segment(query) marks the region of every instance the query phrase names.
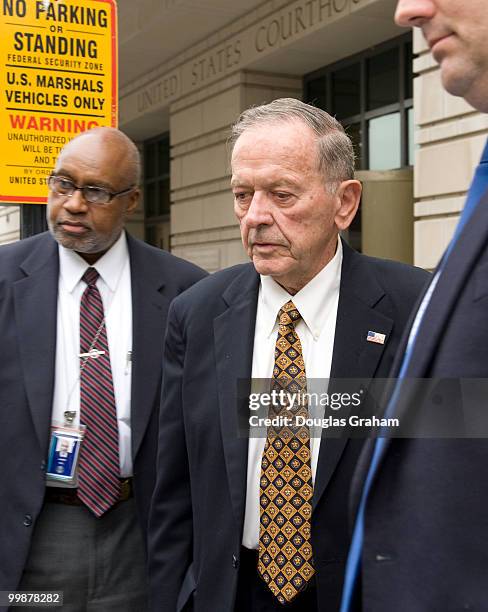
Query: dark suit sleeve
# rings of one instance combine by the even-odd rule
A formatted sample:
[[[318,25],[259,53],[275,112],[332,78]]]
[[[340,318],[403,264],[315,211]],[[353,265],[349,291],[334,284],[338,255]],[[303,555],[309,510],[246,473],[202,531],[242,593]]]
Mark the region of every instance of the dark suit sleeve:
[[[188,597],[192,591],[193,576],[190,568],[192,560],[192,511],[189,469],[185,437],[182,400],[182,391],[185,344],[176,313],[175,302],[169,310],[163,360],[163,380],[160,419],[157,467],[157,480],[149,519],[148,542],[151,612],[175,612],[181,590],[188,591]],[[186,596],[181,592],[180,602]]]

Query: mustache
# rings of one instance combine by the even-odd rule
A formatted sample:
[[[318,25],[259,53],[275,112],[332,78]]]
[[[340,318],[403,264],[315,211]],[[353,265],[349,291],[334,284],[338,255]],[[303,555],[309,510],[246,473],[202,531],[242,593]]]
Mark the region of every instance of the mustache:
[[[250,231],[248,235],[248,246],[251,247],[255,244],[272,244],[280,246],[289,247],[290,245],[288,241],[281,235],[277,235],[273,233],[267,233],[269,231],[257,229]]]
[[[91,230],[93,228],[88,223],[77,220],[79,219],[63,218],[58,218],[56,221],[56,226],[65,225],[63,224],[77,226],[86,228]]]

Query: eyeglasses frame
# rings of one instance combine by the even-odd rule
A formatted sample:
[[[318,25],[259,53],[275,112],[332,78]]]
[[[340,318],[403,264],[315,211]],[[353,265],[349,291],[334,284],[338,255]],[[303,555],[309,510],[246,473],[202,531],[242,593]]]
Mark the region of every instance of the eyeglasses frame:
[[[116,197],[127,194],[134,190],[138,186],[134,185],[126,189],[116,192],[111,192],[107,189],[94,185],[88,185],[78,186],[70,178],[61,176],[63,175],[50,174],[47,181],[49,189],[58,196],[69,198],[73,196],[76,191],[81,191],[83,198],[87,203],[97,205],[103,206],[108,204]],[[49,185],[51,179],[55,179],[57,178],[64,178],[73,185],[73,191],[69,194],[63,194],[58,192]],[[94,202],[87,199],[83,191],[88,188],[104,190],[110,197],[108,201],[104,202]]]

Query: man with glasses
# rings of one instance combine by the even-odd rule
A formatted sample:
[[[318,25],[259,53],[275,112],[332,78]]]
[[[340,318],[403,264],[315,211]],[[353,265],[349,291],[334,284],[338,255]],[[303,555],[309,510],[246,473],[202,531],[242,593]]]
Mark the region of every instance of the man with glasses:
[[[65,610],[138,611],[146,610],[145,534],[150,498],[154,487],[163,337],[170,300],[206,274],[201,269],[131,237],[124,229],[125,222],[139,205],[140,164],[138,150],[129,138],[114,128],[98,128],[77,136],[64,147],[48,180],[49,192],[47,211],[49,232],[0,248],[0,334],[3,342],[0,360],[0,404],[2,412],[0,438],[2,512],[0,519],[0,591],[63,591]]]

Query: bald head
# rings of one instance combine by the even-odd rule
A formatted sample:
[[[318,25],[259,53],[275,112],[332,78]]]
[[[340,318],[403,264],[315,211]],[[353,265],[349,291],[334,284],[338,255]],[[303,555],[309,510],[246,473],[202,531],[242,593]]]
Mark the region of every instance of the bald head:
[[[98,145],[102,146],[104,150],[109,151],[113,158],[114,166],[120,169],[120,174],[123,180],[135,186],[139,185],[141,176],[141,164],[139,151],[133,141],[124,133],[116,128],[108,127],[98,127],[79,134],[69,141],[61,151],[58,158],[58,165],[63,156],[67,152],[71,153],[73,149],[76,150],[81,142],[89,139],[90,144]]]

